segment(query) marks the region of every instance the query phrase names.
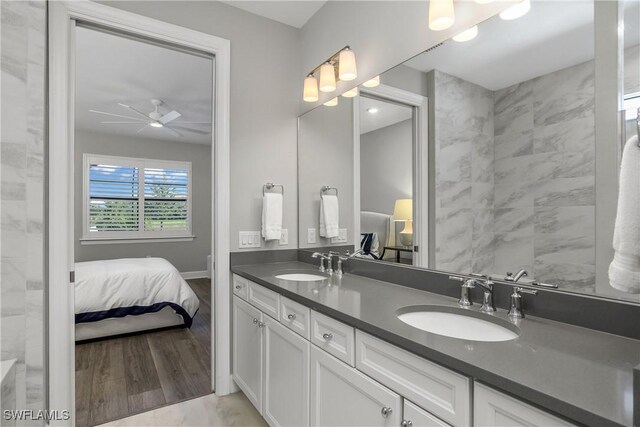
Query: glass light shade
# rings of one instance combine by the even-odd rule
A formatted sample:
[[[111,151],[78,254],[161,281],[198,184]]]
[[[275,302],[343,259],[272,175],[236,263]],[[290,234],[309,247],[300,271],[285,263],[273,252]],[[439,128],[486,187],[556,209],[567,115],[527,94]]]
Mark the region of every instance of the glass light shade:
[[[358,95],[358,89],[359,88],[355,87],[354,88],[350,90],[343,93],[342,96],[346,98],[352,98]]]
[[[412,199],[397,199],[395,203],[393,217],[394,221],[407,221],[412,220],[413,212]]]
[[[455,23],[455,16],[453,0],[429,0],[429,29],[436,31],[441,31],[449,28]]]
[[[510,7],[498,15],[504,20],[512,20],[517,19],[525,15],[531,8],[531,4],[530,0],[523,0],[518,3]]]
[[[328,101],[323,104],[325,106],[331,107],[339,105],[338,104],[338,97],[336,97]]]
[[[320,67],[320,82],[319,87],[320,91],[325,92],[332,92],[336,90],[335,70],[333,65],[327,62]]]
[[[304,79],[303,99],[306,102],[314,102],[318,101],[318,88],[317,79],[311,75]]]
[[[158,122],[153,122],[149,123],[150,125],[150,126],[154,127],[159,128],[163,127],[163,124]]]
[[[347,81],[353,80],[357,78],[357,73],[355,55],[353,51],[349,49],[345,49],[339,53],[339,70],[338,74],[340,80]]]
[[[476,25],[464,31],[453,37],[453,40],[457,42],[464,42],[469,41],[475,38],[478,34],[478,26]]]
[[[378,86],[380,83],[380,77],[379,75],[363,83],[362,86],[370,88]]]
[[[475,0],[476,3],[481,4],[487,4],[492,2],[495,0]]]

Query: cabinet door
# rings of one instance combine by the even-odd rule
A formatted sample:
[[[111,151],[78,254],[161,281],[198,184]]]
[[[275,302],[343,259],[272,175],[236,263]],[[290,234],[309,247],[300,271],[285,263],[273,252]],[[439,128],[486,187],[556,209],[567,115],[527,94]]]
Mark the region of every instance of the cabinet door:
[[[312,345],[311,354],[311,390],[310,394],[311,408],[310,425],[315,426],[367,426],[371,427],[394,426],[400,425],[402,405],[400,396],[325,352]]]
[[[291,330],[266,316],[265,315],[264,342],[265,347],[263,416],[270,426],[309,426],[309,363],[310,343]]]
[[[573,426],[574,425],[512,397],[492,389],[486,386],[476,383],[474,389],[474,426],[497,426],[512,427],[516,426],[537,427]]]
[[[450,425],[441,420],[406,399],[404,401],[404,417],[402,425],[408,427],[450,427]]]
[[[262,313],[235,295],[233,301],[233,342],[233,379],[260,413],[262,413],[262,374],[263,342]]]

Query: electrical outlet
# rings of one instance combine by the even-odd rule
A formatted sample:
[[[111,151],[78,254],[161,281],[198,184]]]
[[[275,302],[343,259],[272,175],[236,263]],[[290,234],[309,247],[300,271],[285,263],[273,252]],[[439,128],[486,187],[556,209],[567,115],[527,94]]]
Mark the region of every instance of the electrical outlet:
[[[260,231],[239,231],[239,249],[254,248],[261,248],[261,235]]]
[[[281,232],[281,237],[279,243],[281,245],[288,245],[288,229],[282,229]]]
[[[339,230],[339,236],[331,239],[331,243],[346,243],[347,241],[347,230],[346,228],[342,228],[340,229]]]
[[[308,244],[315,244],[316,242],[316,229],[314,228],[308,228],[308,232],[307,241]]]

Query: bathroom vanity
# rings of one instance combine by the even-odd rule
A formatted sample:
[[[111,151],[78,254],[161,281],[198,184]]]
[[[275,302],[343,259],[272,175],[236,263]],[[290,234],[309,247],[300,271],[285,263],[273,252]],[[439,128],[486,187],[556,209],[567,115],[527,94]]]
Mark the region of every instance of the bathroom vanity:
[[[233,378],[270,425],[443,426],[533,425],[539,426],[598,425],[632,425],[633,367],[640,363],[640,341],[531,316],[517,321],[508,320],[507,311],[499,308],[493,315],[480,313],[478,304],[462,310],[454,298],[347,273],[341,277],[320,273],[314,265],[300,262],[233,266]],[[474,338],[461,339],[424,331],[399,320],[409,307],[429,312],[455,313],[506,328],[514,336],[504,341],[484,342]],[[296,280],[281,279],[287,274]]]

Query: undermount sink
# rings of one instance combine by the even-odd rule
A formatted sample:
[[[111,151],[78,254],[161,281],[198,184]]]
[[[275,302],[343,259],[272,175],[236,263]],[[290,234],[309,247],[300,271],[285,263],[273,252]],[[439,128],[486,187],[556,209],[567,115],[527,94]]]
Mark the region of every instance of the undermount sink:
[[[281,274],[274,276],[278,279],[289,281],[305,282],[318,281],[322,281],[327,279],[327,277],[315,274],[305,273],[289,273],[285,274]]]
[[[473,341],[496,342],[513,340],[519,336],[519,328],[502,319],[494,318],[489,315],[469,311],[452,307],[436,306],[413,306],[400,309],[397,316],[399,320],[415,328],[431,333],[454,338]]]

